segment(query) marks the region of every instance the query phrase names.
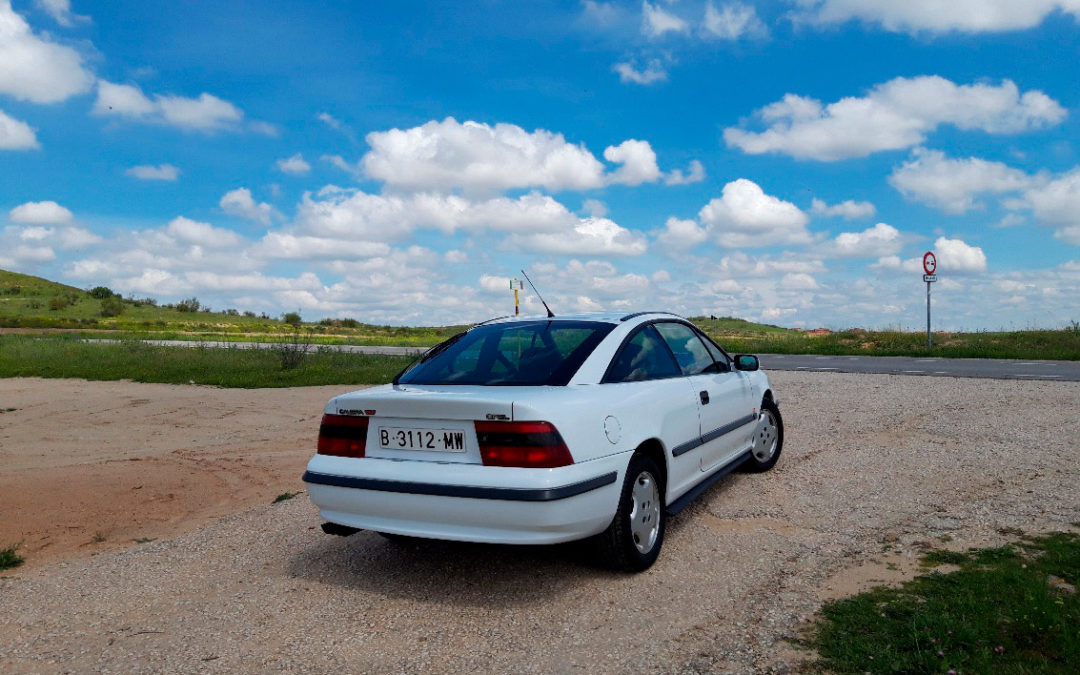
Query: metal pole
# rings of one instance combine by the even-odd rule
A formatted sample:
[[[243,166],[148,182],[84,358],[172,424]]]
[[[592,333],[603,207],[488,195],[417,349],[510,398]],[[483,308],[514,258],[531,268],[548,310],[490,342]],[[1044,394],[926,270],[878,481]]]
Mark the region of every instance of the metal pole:
[[[927,345],[928,349],[932,347],[931,338],[931,281],[926,281],[927,291]]]

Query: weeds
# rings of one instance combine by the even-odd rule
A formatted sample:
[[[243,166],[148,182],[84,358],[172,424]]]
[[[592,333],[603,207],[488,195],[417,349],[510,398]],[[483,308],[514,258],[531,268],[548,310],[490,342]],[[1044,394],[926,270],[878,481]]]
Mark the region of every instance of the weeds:
[[[0,570],[8,569],[16,567],[20,565],[24,562],[24,558],[18,555],[17,550],[20,544],[16,544],[0,550]]]
[[[286,371],[296,369],[301,365],[312,348],[310,333],[301,339],[299,327],[295,327],[290,336],[281,338],[274,348],[280,360],[281,369]]]
[[[291,499],[302,493],[300,492],[290,492],[286,491],[275,498],[272,503],[275,504],[283,502]]]
[[[186,384],[190,383],[241,388],[304,386],[333,384],[350,385],[386,383],[410,361],[411,357],[321,351],[309,353],[302,364],[290,370],[281,370],[277,354],[270,350],[226,348],[207,346],[195,349],[157,346],[131,340],[114,343],[87,342],[67,337],[48,336],[0,335],[0,377],[80,378],[90,380],[111,380],[130,379],[135,381]]]
[[[802,645],[816,649],[820,658],[810,666],[815,670],[842,673],[952,672],[957,673],[1073,673],[1080,658],[1080,596],[1074,591],[1080,576],[1080,534],[1056,533],[997,548],[973,549],[963,553],[933,551],[923,558],[928,564],[954,564],[960,568],[946,575],[936,571],[908,582],[899,588],[881,588],[824,605],[817,622],[805,633]]]

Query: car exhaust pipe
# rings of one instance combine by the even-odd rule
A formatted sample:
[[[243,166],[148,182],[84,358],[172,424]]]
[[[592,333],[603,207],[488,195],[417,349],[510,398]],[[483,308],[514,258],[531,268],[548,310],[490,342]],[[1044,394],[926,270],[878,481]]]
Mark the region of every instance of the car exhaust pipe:
[[[324,533],[334,535],[346,537],[354,534],[360,531],[358,528],[351,527],[331,522],[325,522],[320,526]]]

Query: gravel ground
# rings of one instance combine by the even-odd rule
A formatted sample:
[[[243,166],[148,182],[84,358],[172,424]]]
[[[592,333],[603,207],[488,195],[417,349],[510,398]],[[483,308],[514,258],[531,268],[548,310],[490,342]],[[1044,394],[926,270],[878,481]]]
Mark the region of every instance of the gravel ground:
[[[120,552],[12,573],[0,581],[0,671],[7,672],[527,672],[789,672],[805,657],[787,643],[825,599],[913,570],[917,552],[928,545],[954,548],[1002,542],[1024,533],[1068,528],[1080,519],[1080,384],[785,372],[773,372],[787,431],[784,455],[772,473],[730,475],[672,521],[659,563],[642,575],[628,576],[594,568],[578,546],[523,548],[431,542],[396,544],[365,532],[343,540],[320,533],[318,514],[304,497],[240,512],[194,532]]]

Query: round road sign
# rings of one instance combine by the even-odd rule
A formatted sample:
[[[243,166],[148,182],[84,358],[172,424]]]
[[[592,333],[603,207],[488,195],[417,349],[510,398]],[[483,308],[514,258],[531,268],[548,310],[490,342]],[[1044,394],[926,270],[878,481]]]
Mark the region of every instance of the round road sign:
[[[933,252],[929,251],[923,255],[923,264],[924,270],[927,275],[931,275],[935,274],[937,264],[936,257]]]

